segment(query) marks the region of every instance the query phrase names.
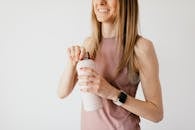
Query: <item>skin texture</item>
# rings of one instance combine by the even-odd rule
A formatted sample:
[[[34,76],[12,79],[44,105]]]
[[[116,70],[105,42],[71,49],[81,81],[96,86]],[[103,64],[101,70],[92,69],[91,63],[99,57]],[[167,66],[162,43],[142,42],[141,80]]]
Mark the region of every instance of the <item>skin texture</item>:
[[[103,23],[109,22],[107,23],[113,22],[116,16],[117,1],[115,0],[110,0],[106,2],[106,1],[97,0],[93,0],[93,3],[94,11],[96,15],[98,21],[101,22],[105,22]]]
[[[160,122],[163,118],[163,107],[162,100],[161,87],[159,77],[159,67],[158,62],[153,43],[145,38],[141,37],[137,42],[135,48],[136,62],[136,66],[139,71],[141,84],[143,90],[144,98],[145,96],[145,101],[138,100],[128,95],[126,103],[120,106],[131,112],[146,119],[150,120],[154,122]],[[73,46],[67,49],[67,53],[69,56],[68,63],[64,72],[61,77],[58,89],[58,95],[61,99],[69,95],[74,87],[78,79],[82,79],[79,85],[85,85],[89,87],[81,90],[82,91],[90,92],[105,98],[112,100],[116,100],[120,92],[121,91],[117,89],[105,80],[104,77],[99,74],[94,70],[89,68],[80,68],[89,74],[86,76],[77,76],[76,71],[76,65],[79,60],[83,58],[86,51],[91,52],[90,44],[91,40],[90,38],[87,38],[82,46]],[[94,9],[100,23],[102,23],[102,33],[103,37],[114,37],[114,29],[113,20],[116,13],[117,0],[93,0]],[[96,11],[100,8],[103,8],[109,10],[108,12],[102,14]]]

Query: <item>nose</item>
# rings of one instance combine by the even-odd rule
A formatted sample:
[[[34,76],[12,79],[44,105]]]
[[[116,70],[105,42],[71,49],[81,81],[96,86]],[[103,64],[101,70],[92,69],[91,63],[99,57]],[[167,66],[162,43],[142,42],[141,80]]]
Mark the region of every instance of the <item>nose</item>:
[[[101,5],[105,5],[107,1],[108,0],[99,0],[99,4]]]

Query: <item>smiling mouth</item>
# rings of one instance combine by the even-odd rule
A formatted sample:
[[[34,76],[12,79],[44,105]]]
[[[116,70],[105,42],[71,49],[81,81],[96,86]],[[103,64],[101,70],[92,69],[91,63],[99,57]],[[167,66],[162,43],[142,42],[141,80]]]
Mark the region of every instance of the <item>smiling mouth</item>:
[[[109,11],[109,9],[98,9],[98,12],[101,13],[108,13]]]

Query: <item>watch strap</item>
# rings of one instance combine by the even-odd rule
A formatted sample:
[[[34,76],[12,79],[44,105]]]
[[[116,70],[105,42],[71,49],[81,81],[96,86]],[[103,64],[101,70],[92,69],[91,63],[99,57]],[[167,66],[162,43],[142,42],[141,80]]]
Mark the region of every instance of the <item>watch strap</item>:
[[[112,102],[115,104],[119,106],[120,106],[125,103],[127,99],[127,95],[124,91],[120,91],[120,92],[116,100]]]

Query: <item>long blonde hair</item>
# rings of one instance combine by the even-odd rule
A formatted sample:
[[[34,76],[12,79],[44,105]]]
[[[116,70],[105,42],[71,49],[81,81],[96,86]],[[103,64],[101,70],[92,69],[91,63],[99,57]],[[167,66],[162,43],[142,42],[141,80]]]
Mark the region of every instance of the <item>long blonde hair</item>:
[[[124,67],[127,67],[129,70],[130,68],[134,71],[132,72],[138,72],[138,71],[135,66],[135,56],[134,47],[139,36],[138,33],[138,15],[139,13],[138,0],[118,0],[117,13],[116,20],[115,18],[116,35],[117,42],[119,43],[118,46],[121,51],[121,49],[123,50],[122,54],[123,54],[121,61],[118,66],[117,71],[116,69],[116,74],[118,74],[122,71]],[[92,18],[92,37],[94,46],[94,52],[93,54],[95,55],[99,48],[101,40],[102,40],[101,25],[101,24],[97,19],[94,11],[93,4],[92,7]]]

